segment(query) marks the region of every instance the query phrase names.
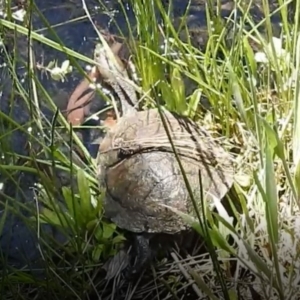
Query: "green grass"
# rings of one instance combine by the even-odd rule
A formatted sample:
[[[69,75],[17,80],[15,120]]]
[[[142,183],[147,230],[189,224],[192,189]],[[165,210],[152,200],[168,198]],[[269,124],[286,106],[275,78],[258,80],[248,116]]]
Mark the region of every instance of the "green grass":
[[[135,0],[132,3],[137,25],[129,28],[129,40],[142,91],[147,95],[143,104],[144,108],[163,105],[170,110],[189,117],[204,126],[235,157],[235,198],[231,199],[235,223],[221,203],[218,207],[218,214],[208,211],[201,211],[207,216],[199,222],[189,216],[182,216],[192,224],[207,245],[206,253],[196,251],[184,258],[174,249],[168,261],[158,261],[149,274],[133,286],[121,286],[124,290],[128,289],[127,299],[149,298],[162,299],[180,299],[184,289],[189,289],[192,299],[206,295],[213,299],[239,299],[238,289],[242,291],[248,286],[244,273],[254,274],[255,282],[251,285],[263,299],[298,299],[299,257],[299,199],[300,187],[299,82],[294,80],[292,86],[290,79],[299,73],[299,50],[298,19],[289,24],[286,4],[278,0],[278,9],[282,17],[281,37],[282,49],[277,48],[278,40],[273,40],[268,1],[262,0],[261,7],[266,16],[259,26],[252,20],[249,10],[251,3],[242,1],[235,4],[244,12],[243,17],[233,24],[231,20],[223,20],[212,12],[212,2],[203,8],[207,13],[208,31],[206,48],[197,49],[186,35],[186,21],[188,14],[182,17],[177,28],[172,20],[171,7],[165,11],[160,0],[147,1]],[[36,278],[25,270],[3,270],[0,274],[1,295],[3,299],[40,299],[45,298],[88,299],[97,298],[109,299],[117,288],[116,284],[106,287],[105,272],[101,269],[107,260],[117,253],[125,239],[123,232],[105,218],[102,206],[103,197],[96,179],[96,162],[91,158],[56,107],[49,94],[39,81],[37,75],[41,70],[35,68],[33,54],[35,40],[63,53],[74,69],[83,74],[78,62],[94,63],[92,59],[65,47],[63,41],[54,42],[31,28],[30,17],[35,5],[30,0],[26,22],[22,25],[15,25],[9,9],[7,18],[0,20],[0,30],[5,42],[9,32],[14,51],[5,53],[7,68],[13,82],[11,100],[18,96],[31,113],[31,120],[19,126],[10,116],[0,113],[1,124],[5,121],[7,130],[0,132],[2,158],[0,172],[9,178],[15,178],[15,173],[21,171],[31,172],[39,176],[37,199],[45,204],[45,209],[40,210],[36,200],[33,206],[19,204],[11,197],[6,196],[1,208],[5,211],[0,220],[0,233],[10,213],[20,215],[20,210],[31,210],[31,217],[22,217],[29,226],[34,226],[41,244],[41,253],[47,267],[46,278]],[[23,64],[29,76],[27,89],[17,76],[14,55],[19,51],[15,40],[24,35],[28,36],[28,57]],[[30,156],[26,157],[13,153],[8,144],[9,133],[17,129],[26,134],[29,141]],[[60,244],[43,234],[41,226],[46,223],[52,224],[69,238]],[[85,152],[89,163],[84,166],[72,161],[72,143],[78,144]],[[46,61],[43,69],[51,80],[61,79],[53,63]],[[60,195],[53,174],[54,170],[60,170],[67,182]],[[54,113],[52,120],[47,120],[39,108],[41,96]],[[263,57],[268,63],[258,63],[258,52],[268,52]],[[61,75],[68,80],[71,70],[63,68]],[[300,1],[295,1],[295,16],[299,15]],[[33,124],[37,124],[33,131],[27,131]],[[87,20],[92,20],[87,10]],[[21,185],[15,181],[15,189]],[[62,67],[63,60],[56,63]],[[254,42],[258,47],[252,48]]]

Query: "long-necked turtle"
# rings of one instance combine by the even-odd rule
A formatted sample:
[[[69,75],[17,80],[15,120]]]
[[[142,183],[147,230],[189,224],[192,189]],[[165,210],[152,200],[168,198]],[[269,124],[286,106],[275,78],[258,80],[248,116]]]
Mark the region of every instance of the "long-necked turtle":
[[[166,206],[170,206],[184,213],[193,213],[193,206],[177,161],[164,127],[158,109],[152,109],[145,111],[140,111],[129,109],[126,97],[132,93],[127,91],[122,93],[120,97],[122,105],[126,105],[125,113],[117,123],[110,129],[100,145],[98,157],[98,173],[100,185],[106,187],[106,193],[104,205],[106,216],[120,227],[136,234],[137,263],[130,273],[138,273],[149,257],[149,238],[158,233],[173,234],[189,229],[189,227],[179,216]],[[201,172],[203,193],[206,201],[211,201],[213,196],[219,199],[223,198],[233,184],[233,164],[230,156],[205,130],[189,119],[181,117],[168,111],[164,111],[164,116],[174,144],[196,199],[200,203],[199,171]],[[119,94],[126,89],[127,78],[123,78],[121,73],[116,71],[114,65],[111,61],[105,65],[107,61],[106,50],[101,50],[98,46],[96,58],[111,73],[108,77],[113,87],[117,85]],[[137,99],[131,99],[133,103]]]

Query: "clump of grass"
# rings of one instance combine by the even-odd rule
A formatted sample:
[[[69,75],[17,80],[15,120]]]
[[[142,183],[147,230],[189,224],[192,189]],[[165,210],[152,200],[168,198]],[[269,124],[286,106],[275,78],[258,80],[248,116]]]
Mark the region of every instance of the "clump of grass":
[[[282,18],[282,32],[279,39],[273,39],[269,2],[263,0],[260,7],[265,16],[260,25],[264,30],[264,35],[251,17],[249,9],[253,3],[236,2],[234,8],[243,11],[242,18],[238,19],[233,10],[229,19],[225,20],[215,13],[210,0],[202,9],[206,11],[208,34],[206,47],[196,48],[191,39],[181,40],[188,14],[182,17],[179,28],[175,28],[171,13],[171,6],[165,10],[160,0],[146,1],[131,1],[137,25],[129,30],[134,61],[141,80],[141,88],[148,96],[142,106],[149,107],[159,104],[170,110],[191,118],[205,126],[235,157],[236,177],[235,189],[236,197],[230,201],[239,203],[240,211],[232,204],[235,223],[220,202],[217,206],[218,214],[208,211],[201,212],[207,217],[202,222],[184,216],[206,240],[210,256],[201,255],[179,260],[180,254],[174,251],[171,256],[174,262],[157,267],[155,275],[146,285],[143,281],[130,288],[128,299],[135,299],[142,295],[145,299],[156,290],[156,299],[177,299],[189,286],[197,297],[224,298],[228,299],[259,296],[263,298],[293,299],[298,297],[299,260],[298,256],[299,238],[299,104],[299,84],[296,79],[299,72],[299,57],[298,18],[292,25],[288,21],[286,3],[278,0],[277,10]],[[9,18],[0,20],[1,28],[28,37],[29,53],[26,65],[28,76],[28,89],[23,88],[16,71],[16,63],[9,52],[5,52],[9,72],[14,83],[11,99],[17,99],[31,114],[30,118],[20,124],[12,117],[1,113],[0,117],[3,124],[1,132],[1,150],[4,155],[0,166],[3,176],[14,181],[16,188],[21,186],[14,176],[22,172],[36,175],[38,183],[36,187],[36,199],[28,206],[16,203],[15,198],[2,194],[3,211],[0,220],[0,228],[2,233],[11,214],[18,215],[26,225],[36,227],[42,260],[45,262],[47,273],[38,279],[26,270],[5,269],[1,274],[1,290],[6,299],[41,297],[50,293],[53,297],[88,298],[91,294],[104,296],[106,282],[101,268],[108,258],[115,254],[124,240],[124,235],[102,215],[102,194],[97,185],[95,164],[85,149],[89,164],[84,166],[72,161],[72,147],[61,141],[67,138],[82,146],[60,113],[55,110],[55,105],[39,81],[32,57],[33,40],[43,43],[59,51],[63,51],[73,67],[78,68],[77,58],[92,64],[91,59],[64,47],[63,42],[55,42],[35,32],[31,27],[30,19],[25,25],[17,25]],[[24,135],[29,142],[28,153],[15,154],[10,148],[7,137],[16,130]],[[43,235],[41,228],[46,224],[51,224],[67,238],[61,243]],[[46,98],[53,115],[51,122],[40,112],[39,92]],[[68,181],[63,187],[56,186],[58,169]],[[300,1],[295,1],[295,16],[299,15]],[[34,8],[32,1],[27,10],[28,17]],[[24,211],[30,210],[30,217],[24,217]],[[63,75],[68,79],[67,69],[63,68]],[[184,278],[187,284],[179,284]],[[240,296],[241,291],[249,296]],[[63,130],[56,127],[59,122]],[[54,72],[57,78],[57,67]],[[112,295],[116,290],[112,287]]]

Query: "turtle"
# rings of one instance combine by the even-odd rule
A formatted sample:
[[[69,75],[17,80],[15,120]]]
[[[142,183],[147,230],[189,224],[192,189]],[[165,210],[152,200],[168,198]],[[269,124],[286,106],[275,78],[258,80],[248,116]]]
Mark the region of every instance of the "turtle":
[[[141,266],[149,253],[149,239],[153,234],[160,233],[172,234],[188,230],[189,226],[171,208],[184,213],[193,213],[193,205],[178,163],[164,128],[158,109],[152,109],[145,111],[140,111],[129,116],[124,116],[107,134],[100,145],[98,157],[98,176],[100,185],[105,187],[106,193],[104,203],[105,215],[119,227],[136,234],[137,252],[141,257]],[[212,201],[214,197],[221,200],[226,194],[233,184],[234,174],[232,159],[222,147],[216,144],[208,134],[194,123],[186,119],[181,118],[166,110],[165,115],[171,133],[172,139],[193,192],[194,197],[200,202],[200,196],[199,171],[201,175],[205,201]],[[138,268],[132,272],[138,272]]]
[[[232,187],[234,180],[234,170],[232,157],[207,131],[195,122],[187,118],[165,109],[153,108],[146,110],[138,110],[134,104],[135,100],[127,101],[125,92],[120,98],[123,113],[120,119],[110,127],[100,145],[97,157],[97,178],[100,186],[105,189],[104,206],[105,216],[113,222],[120,228],[132,233],[135,237],[136,262],[133,266],[129,266],[126,271],[127,276],[131,278],[140,273],[151,257],[151,250],[148,242],[158,234],[172,235],[192,229],[174,210],[195,216],[195,210],[177,159],[166,130],[167,127],[174,146],[192,190],[197,206],[201,205],[201,191],[199,177],[201,173],[204,200],[212,205],[214,199],[222,199]],[[111,75],[109,79],[114,81],[112,87],[122,80],[120,73],[117,81]],[[118,94],[127,86],[123,80],[122,87],[118,87]],[[98,46],[98,57],[102,55]],[[127,109],[131,101],[131,109]],[[107,68],[112,69],[113,63]]]

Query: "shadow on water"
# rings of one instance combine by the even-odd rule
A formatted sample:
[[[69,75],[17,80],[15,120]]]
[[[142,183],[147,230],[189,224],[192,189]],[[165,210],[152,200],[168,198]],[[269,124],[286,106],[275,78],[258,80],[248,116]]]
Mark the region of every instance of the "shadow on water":
[[[2,166],[0,175],[1,185],[1,198],[0,219],[3,226],[1,232],[0,245],[1,251],[0,266],[4,270],[11,267],[20,268],[26,266],[30,269],[35,269],[43,267],[41,256],[42,249],[40,244],[43,233],[50,235],[57,242],[63,244],[66,240],[64,235],[48,224],[42,224],[39,229],[40,236],[38,239],[36,224],[28,221],[32,214],[32,210],[43,209],[42,204],[36,204],[36,183],[39,182],[39,177],[25,171],[7,171]],[[18,87],[16,82],[13,78],[9,68],[3,66],[0,70],[1,99],[0,103],[1,117],[0,127],[1,139],[1,165],[24,165],[24,160],[19,156],[30,157],[28,128],[36,126],[31,122],[31,113],[21,94],[20,90],[28,94],[30,90],[30,82],[27,70],[28,48],[28,40],[23,36],[4,29],[3,41],[7,52],[15,64],[14,69],[18,78],[22,83],[22,87]],[[48,1],[36,0],[35,2],[39,10],[55,32],[57,37],[53,34],[41,17],[35,12],[32,17],[33,29],[48,38],[57,42],[61,41],[66,47],[91,57],[96,41],[97,35],[89,20],[85,16],[81,1]],[[37,77],[41,84],[47,91],[52,99],[59,109],[66,109],[68,97],[72,91],[82,79],[81,73],[76,70],[63,82],[54,81],[41,72],[37,72]],[[106,5],[109,13],[99,6],[99,1],[87,1],[87,5],[92,18],[99,27],[109,29],[112,33],[116,33],[116,26],[110,25],[112,11],[121,11],[116,1],[112,1]],[[56,60],[61,63],[66,58],[65,54],[35,41],[33,47],[36,62],[47,66],[50,61]],[[49,122],[55,113],[49,108],[42,92],[38,89],[38,94],[42,113]],[[91,115],[105,105],[103,99],[96,99]],[[125,29],[125,18],[116,12],[113,17],[118,20],[119,26]],[[0,48],[1,54],[0,61],[2,66],[8,63],[4,49]],[[59,200],[61,186],[70,182],[66,179],[65,182],[59,182],[57,187]],[[5,213],[5,206],[9,206],[12,208]],[[79,61],[79,65],[84,69],[85,64]],[[86,140],[86,146],[89,147],[89,140]],[[59,179],[64,175],[58,174]],[[37,270],[36,275],[42,274]],[[49,241],[48,235],[45,240]],[[9,116],[10,120],[4,116]]]
[[[30,154],[27,146],[28,136],[26,132],[30,118],[30,113],[8,72],[7,68],[1,68],[1,98],[0,107],[2,114],[0,128],[1,138],[0,142],[2,154],[1,165],[14,164],[21,164],[18,155],[26,156]],[[42,0],[36,0],[35,3],[65,46],[91,57],[96,41],[97,35],[87,18],[82,18],[85,14],[82,8],[82,2],[78,0],[67,1],[55,0],[50,1]],[[35,233],[36,229],[29,229],[23,220],[30,217],[22,207],[22,216],[15,216],[10,213],[6,216],[0,240],[0,245],[7,264],[19,268],[31,262],[31,267],[39,266],[40,251],[37,246],[38,240]],[[0,196],[3,206],[9,198],[9,203],[21,203],[26,206],[31,205],[36,209],[34,186],[39,179],[34,175],[23,172],[11,174],[1,171],[0,177],[3,185]],[[118,1],[109,1],[107,7],[110,13],[104,12],[98,1],[88,0],[87,4],[93,19],[102,28],[107,28],[113,33],[118,33],[117,28],[111,20],[112,14],[126,36],[127,26],[122,11],[118,6]],[[49,80],[45,74],[38,74],[39,79],[56,104],[61,109],[66,108],[68,96],[83,77],[75,70],[65,83]],[[27,92],[29,84],[26,64],[28,51],[26,38],[21,36],[16,37],[17,48],[13,50],[14,37],[11,33],[4,39],[6,48],[16,62],[16,71]],[[204,1],[194,0],[188,15],[188,25],[192,33],[202,41],[203,34],[206,23]],[[64,54],[35,41],[34,48],[36,61],[45,65],[56,59],[60,62],[66,59]],[[56,40],[55,36],[46,27],[42,19],[35,13],[33,17],[33,25],[35,30],[51,39]],[[173,14],[175,19],[184,14],[188,1],[174,0],[173,5]],[[43,230],[60,242],[64,241],[64,237],[49,225],[43,225]],[[39,93],[43,112],[50,121],[54,113],[48,108],[43,100],[43,94]],[[233,6],[228,5],[223,1],[224,8],[221,13],[224,17],[229,16]],[[256,7],[251,13],[259,20],[264,16]],[[94,105],[92,113],[99,110],[103,103],[102,99],[97,99],[98,104]],[[11,124],[3,115],[10,115],[16,124]],[[280,20],[276,15],[273,20],[275,24],[279,24]],[[131,20],[134,24],[134,18],[132,12],[128,12]],[[4,218],[4,205],[1,210],[1,221]],[[24,131],[19,130],[18,126],[24,126]],[[85,63],[78,62],[83,68]],[[166,8],[169,1],[164,1]],[[4,57],[2,50],[1,61]],[[10,104],[13,99],[14,105]]]

